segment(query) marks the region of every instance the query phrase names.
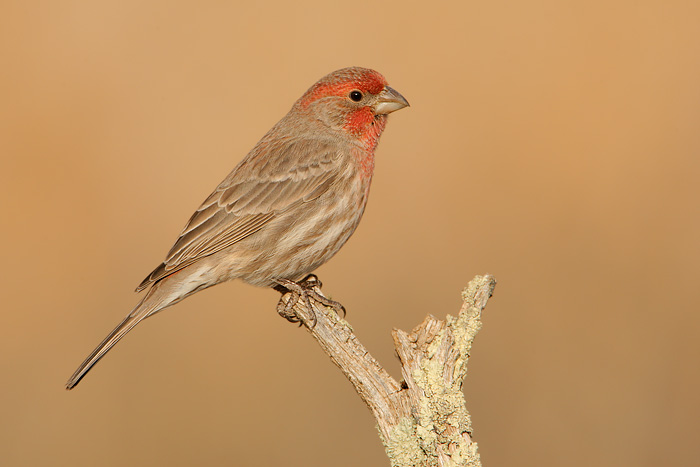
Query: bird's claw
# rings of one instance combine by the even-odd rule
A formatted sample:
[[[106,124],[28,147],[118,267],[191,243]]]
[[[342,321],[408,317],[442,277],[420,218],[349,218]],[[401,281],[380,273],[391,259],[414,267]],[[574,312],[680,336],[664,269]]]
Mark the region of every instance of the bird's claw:
[[[314,274],[310,274],[302,281],[303,287],[308,287],[312,298],[327,307],[333,308],[333,309],[339,316],[342,311],[344,319],[346,315],[346,308],[339,302],[329,299],[316,291],[316,288],[320,289],[322,287],[322,283],[318,277]]]
[[[278,314],[291,322],[295,323],[306,324],[310,329],[315,326],[317,321],[314,308],[311,302],[312,300],[320,303],[325,306],[331,307],[339,315],[341,310],[345,318],[346,311],[343,305],[338,302],[329,299],[318,292],[316,288],[320,289],[322,284],[318,277],[314,274],[310,274],[302,280],[298,282],[285,279],[276,279],[275,282],[279,285],[274,288],[283,294],[279,301],[277,307]],[[308,320],[293,309],[300,299],[304,300],[307,309],[312,314]],[[284,297],[289,294],[289,299],[285,302]]]

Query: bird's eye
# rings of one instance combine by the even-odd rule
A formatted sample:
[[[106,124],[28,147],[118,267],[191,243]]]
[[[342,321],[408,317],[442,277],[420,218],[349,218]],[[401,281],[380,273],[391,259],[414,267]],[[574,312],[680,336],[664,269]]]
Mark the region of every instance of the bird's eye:
[[[360,91],[356,90],[350,92],[349,96],[351,100],[355,102],[359,102],[363,97],[363,95]]]

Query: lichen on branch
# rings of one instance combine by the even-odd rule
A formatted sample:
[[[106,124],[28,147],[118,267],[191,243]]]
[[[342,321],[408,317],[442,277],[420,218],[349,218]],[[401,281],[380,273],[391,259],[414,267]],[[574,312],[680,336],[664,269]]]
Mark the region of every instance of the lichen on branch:
[[[389,375],[361,344],[346,321],[338,318],[333,309],[312,304],[314,310],[309,310],[305,302],[300,300],[294,306],[294,311],[331,359],[343,372],[375,416],[379,432],[393,467],[423,466],[481,466],[476,443],[471,439],[472,427],[462,388],[473,341],[481,326],[481,314],[496,285],[495,279],[489,275],[475,277],[462,293],[463,305],[457,317],[447,315],[444,321],[430,315],[410,333],[396,329],[392,332],[395,348],[401,362],[403,381],[399,383]],[[318,286],[314,292],[322,294]],[[315,316],[313,323],[308,316]],[[290,297],[282,296],[283,301]]]

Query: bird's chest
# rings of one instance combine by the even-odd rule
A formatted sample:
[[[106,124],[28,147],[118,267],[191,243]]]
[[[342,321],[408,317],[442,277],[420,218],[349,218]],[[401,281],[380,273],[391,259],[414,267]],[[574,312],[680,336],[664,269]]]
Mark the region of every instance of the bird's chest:
[[[347,203],[346,208],[356,214],[358,218],[361,217],[367,202],[371,185],[374,163],[374,156],[370,156],[359,161],[359,167],[348,181],[347,188]]]
[[[358,202],[362,204],[363,208],[369,194],[369,191],[375,166],[375,162],[374,151],[356,150],[352,153],[355,169],[351,175],[353,190],[358,197]]]

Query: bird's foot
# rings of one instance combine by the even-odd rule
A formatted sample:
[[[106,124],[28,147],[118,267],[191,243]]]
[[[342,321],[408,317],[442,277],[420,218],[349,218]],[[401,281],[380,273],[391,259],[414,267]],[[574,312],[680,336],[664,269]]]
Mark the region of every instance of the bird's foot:
[[[333,309],[338,315],[342,312],[344,319],[346,315],[346,309],[341,303],[330,299],[321,294],[320,290],[322,287],[322,283],[318,277],[314,274],[308,274],[301,282],[302,287],[307,287],[310,292],[310,298],[320,303],[325,306]]]
[[[314,309],[311,302],[312,300],[320,303],[325,306],[333,308],[335,312],[340,315],[341,310],[345,318],[346,311],[343,305],[336,301],[331,300],[324,296],[319,292],[322,284],[316,275],[310,274],[302,280],[297,282],[284,279],[276,279],[275,281],[278,285],[274,288],[283,294],[278,303],[277,308],[278,314],[291,322],[299,322],[305,324],[310,328],[314,327],[316,323],[316,318]],[[311,317],[306,319],[293,309],[299,300],[303,300],[307,309],[311,313]],[[292,294],[285,303],[284,298],[288,294]]]

